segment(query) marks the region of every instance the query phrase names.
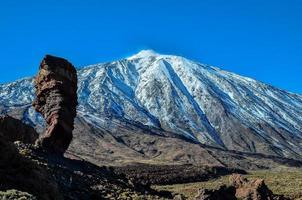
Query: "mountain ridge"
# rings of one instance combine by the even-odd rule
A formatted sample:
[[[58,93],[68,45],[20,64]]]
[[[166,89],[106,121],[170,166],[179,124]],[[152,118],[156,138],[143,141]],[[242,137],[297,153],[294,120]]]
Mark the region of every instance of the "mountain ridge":
[[[80,104],[78,108],[79,115],[85,117],[92,124],[97,124],[99,118],[109,117],[113,118],[124,119],[130,123],[135,122],[188,138],[194,141],[231,150],[236,150],[248,152],[262,153],[300,159],[302,154],[302,129],[301,125],[302,119],[302,96],[282,90],[264,83],[207,65],[192,61],[180,56],[163,55],[148,50],[117,61],[91,65],[78,70],[79,82],[79,87],[78,91]],[[23,116],[24,120],[34,125],[43,124],[43,120],[30,107],[33,97],[32,80],[29,78],[6,84],[0,84],[0,109],[2,113],[11,112],[9,107],[18,107],[27,106],[27,114]]]

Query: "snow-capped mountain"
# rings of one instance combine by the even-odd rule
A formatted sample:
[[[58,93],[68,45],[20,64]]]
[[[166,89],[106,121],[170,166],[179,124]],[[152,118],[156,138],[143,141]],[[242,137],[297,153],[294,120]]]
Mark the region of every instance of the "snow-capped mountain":
[[[302,96],[284,91],[252,79],[240,76],[211,66],[198,63],[179,56],[167,55],[161,55],[149,50],[144,50],[131,57],[114,62],[92,65],[78,69],[78,97],[79,101],[78,114],[90,123],[100,127],[109,119],[118,119],[145,125],[149,127],[183,136],[195,142],[228,149],[249,152],[256,152],[302,159]],[[11,83],[0,85],[0,109],[1,113],[10,112],[15,108],[26,108],[22,119],[33,124],[42,124],[43,120],[30,106],[34,97],[33,78],[27,78]]]

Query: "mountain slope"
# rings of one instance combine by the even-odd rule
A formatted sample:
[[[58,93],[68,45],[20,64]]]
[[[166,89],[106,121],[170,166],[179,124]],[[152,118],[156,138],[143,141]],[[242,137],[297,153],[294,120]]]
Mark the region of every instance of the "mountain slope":
[[[131,57],[114,62],[88,66],[78,70],[79,85],[78,93],[79,97],[78,116],[98,129],[105,129],[113,134],[124,131],[123,126],[118,126],[111,121],[116,120],[120,123],[131,124],[153,130],[158,134],[187,138],[195,143],[200,143],[227,149],[248,152],[254,152],[293,158],[302,159],[302,96],[284,91],[251,79],[218,69],[218,68],[194,62],[179,56],[161,55],[149,50],[145,50]],[[28,78],[11,83],[0,85],[0,111],[13,113],[33,125],[43,124],[42,118],[30,107],[34,94],[32,78]],[[21,108],[22,112],[13,112]]]

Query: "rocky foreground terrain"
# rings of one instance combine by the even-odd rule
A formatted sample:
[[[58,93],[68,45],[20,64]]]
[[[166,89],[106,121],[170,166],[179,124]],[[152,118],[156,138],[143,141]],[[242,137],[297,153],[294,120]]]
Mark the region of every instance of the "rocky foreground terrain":
[[[242,176],[249,181],[258,180],[264,180],[265,184],[273,193],[280,196],[284,195],[286,198],[294,200],[301,200],[302,196],[302,170],[298,168],[295,169],[291,168],[278,168],[276,169],[264,170],[248,171],[248,174]],[[232,180],[233,174],[224,176],[206,181],[186,183],[181,184],[163,185],[158,185],[152,186],[155,190],[169,191],[175,194],[182,194],[186,199],[193,200],[197,196],[198,192],[204,190],[216,191],[223,186],[223,188],[228,188],[228,186],[233,186]]]
[[[0,178],[1,182],[0,189],[0,198],[3,199],[49,199],[187,199],[183,195],[161,190],[155,190],[150,187],[153,184],[167,184],[203,181],[224,175],[235,173],[247,173],[242,170],[219,167],[193,166],[189,165],[181,166],[156,166],[144,165],[117,167],[100,167],[83,160],[79,160],[75,158],[68,158],[48,153],[46,150],[30,144],[25,144],[19,141],[14,143],[8,141],[1,136],[0,141],[1,146],[0,151],[1,155],[0,160]],[[196,200],[202,199],[225,200],[240,198],[263,199],[287,199],[282,196],[274,195],[267,187],[262,179],[257,179],[250,182],[238,175],[234,175],[233,186],[226,186],[222,185],[218,190],[211,190],[201,189],[196,195]]]

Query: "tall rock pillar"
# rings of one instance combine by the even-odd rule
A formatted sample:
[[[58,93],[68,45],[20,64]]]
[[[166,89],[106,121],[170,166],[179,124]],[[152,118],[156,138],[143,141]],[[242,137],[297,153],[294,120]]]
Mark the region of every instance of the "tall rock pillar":
[[[47,125],[46,129],[42,136],[35,142],[40,146],[48,150],[49,152],[62,155],[67,149],[72,139],[72,132],[74,128],[74,118],[76,117],[77,95],[77,75],[76,70],[73,65],[66,60],[62,58],[46,55],[44,59],[42,60],[39,71],[35,79],[36,97],[33,103],[33,105],[37,112],[41,113],[46,121]]]

